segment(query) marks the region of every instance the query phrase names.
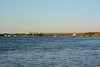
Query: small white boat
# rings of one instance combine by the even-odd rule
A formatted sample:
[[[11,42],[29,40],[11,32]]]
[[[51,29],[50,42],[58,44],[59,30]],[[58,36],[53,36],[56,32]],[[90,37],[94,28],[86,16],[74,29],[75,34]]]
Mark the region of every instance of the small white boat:
[[[53,36],[56,37],[58,36]]]

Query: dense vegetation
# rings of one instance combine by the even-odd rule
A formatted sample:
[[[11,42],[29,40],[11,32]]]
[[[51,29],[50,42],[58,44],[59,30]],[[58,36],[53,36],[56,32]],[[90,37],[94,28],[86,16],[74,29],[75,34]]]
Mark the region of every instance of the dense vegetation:
[[[37,33],[33,32],[29,32],[29,34],[22,33],[10,34],[5,33],[1,34],[0,35],[1,36],[73,36],[73,33],[41,33],[35,32]],[[86,33],[75,33],[74,37],[75,36],[86,37],[100,37],[100,32],[88,32]]]

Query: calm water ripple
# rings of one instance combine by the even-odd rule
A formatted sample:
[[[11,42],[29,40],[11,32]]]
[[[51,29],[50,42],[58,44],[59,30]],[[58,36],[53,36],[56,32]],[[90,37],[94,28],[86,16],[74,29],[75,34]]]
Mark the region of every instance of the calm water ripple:
[[[100,37],[0,37],[0,67],[100,67]]]

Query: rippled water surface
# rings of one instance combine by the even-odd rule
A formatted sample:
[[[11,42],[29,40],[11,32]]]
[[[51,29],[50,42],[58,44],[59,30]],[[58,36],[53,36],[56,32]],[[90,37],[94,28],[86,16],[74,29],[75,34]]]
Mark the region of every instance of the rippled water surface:
[[[100,67],[100,37],[0,37],[0,67]]]

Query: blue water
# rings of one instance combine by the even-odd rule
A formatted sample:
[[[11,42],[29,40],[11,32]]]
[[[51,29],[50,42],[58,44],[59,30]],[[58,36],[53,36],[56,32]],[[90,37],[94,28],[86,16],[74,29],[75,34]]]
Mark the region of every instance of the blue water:
[[[18,37],[0,37],[0,67],[100,67],[100,37],[20,37],[16,36]]]

